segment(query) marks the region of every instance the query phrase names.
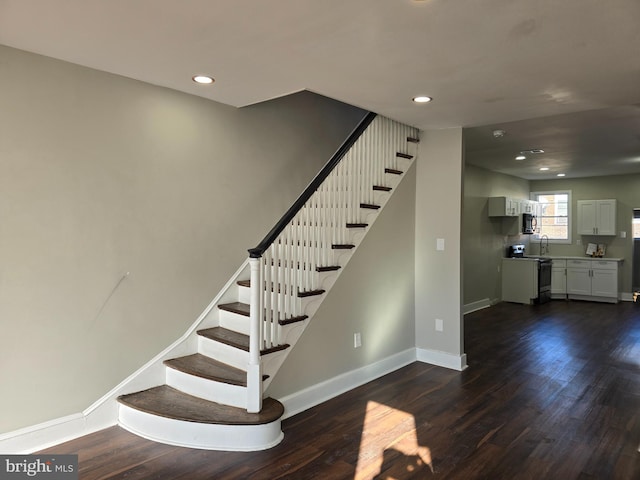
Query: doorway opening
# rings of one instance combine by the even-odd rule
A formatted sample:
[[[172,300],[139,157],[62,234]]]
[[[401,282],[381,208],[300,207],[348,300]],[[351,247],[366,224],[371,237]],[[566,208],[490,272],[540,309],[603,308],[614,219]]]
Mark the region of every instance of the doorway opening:
[[[632,279],[633,301],[639,303],[640,303],[640,207],[633,210],[632,228],[633,242]]]

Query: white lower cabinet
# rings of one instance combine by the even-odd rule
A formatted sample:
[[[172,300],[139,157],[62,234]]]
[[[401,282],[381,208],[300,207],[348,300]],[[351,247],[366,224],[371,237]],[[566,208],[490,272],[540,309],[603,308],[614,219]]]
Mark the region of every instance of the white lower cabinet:
[[[579,260],[567,259],[566,276],[566,291],[570,299],[579,299],[612,302],[617,302],[619,298],[618,286],[619,270],[617,261],[591,259]]]
[[[555,299],[564,299],[567,295],[567,260],[563,259],[554,259],[552,264],[551,279],[551,297]]]

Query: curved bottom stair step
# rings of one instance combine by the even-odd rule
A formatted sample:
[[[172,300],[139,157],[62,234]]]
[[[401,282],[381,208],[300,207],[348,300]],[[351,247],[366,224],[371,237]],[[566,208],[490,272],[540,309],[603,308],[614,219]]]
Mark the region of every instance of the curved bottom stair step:
[[[280,419],[284,412],[284,406],[276,400],[271,398],[264,399],[262,411],[258,413],[249,413],[243,409],[220,404],[189,395],[166,385],[162,385],[143,391],[118,397],[119,403],[134,409],[157,416],[182,421],[207,424],[228,425],[259,425],[271,423]]]

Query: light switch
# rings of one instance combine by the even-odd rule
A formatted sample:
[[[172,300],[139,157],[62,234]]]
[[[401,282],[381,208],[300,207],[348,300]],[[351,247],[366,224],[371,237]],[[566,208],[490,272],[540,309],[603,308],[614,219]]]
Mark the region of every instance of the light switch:
[[[444,251],[445,249],[445,240],[442,238],[438,238],[437,241],[436,245],[436,249],[439,251]]]
[[[627,234],[627,232],[625,231],[621,231],[620,234],[620,238],[626,238]]]

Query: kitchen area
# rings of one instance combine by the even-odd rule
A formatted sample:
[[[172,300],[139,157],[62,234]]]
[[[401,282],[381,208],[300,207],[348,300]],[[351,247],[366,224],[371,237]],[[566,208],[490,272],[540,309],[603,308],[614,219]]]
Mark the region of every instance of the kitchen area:
[[[467,128],[463,129],[464,153],[462,226],[462,244],[463,312],[468,313],[511,298],[512,281],[503,281],[503,265],[534,261],[522,278],[534,277],[527,281],[534,292],[517,295],[516,302],[529,304],[558,299],[621,302],[631,301],[640,287],[640,241],[634,232],[640,231],[640,180],[640,139],[637,128],[640,117],[640,108],[618,106],[563,115],[544,116]],[[541,217],[538,195],[560,193],[568,195],[562,218],[555,218],[555,230],[544,237],[545,232],[525,233],[524,214],[533,214],[538,222],[551,221],[548,214]],[[509,246],[524,245],[522,258],[510,260]],[[530,257],[551,258],[551,284],[546,295],[548,263]],[[543,270],[542,286],[538,286],[539,270]]]
[[[488,197],[488,216],[501,219],[508,238],[517,241],[507,246],[501,264],[501,301],[529,304],[543,304],[553,299],[593,301],[615,303],[621,300],[620,280],[624,258],[607,256],[606,238],[617,235],[617,203],[616,199],[580,200],[576,202],[575,215],[577,238],[575,242],[585,250],[581,255],[551,254],[549,236],[543,233],[542,219],[555,218],[546,211],[554,206],[527,199],[500,197]],[[529,241],[520,243],[521,239],[527,237]],[[626,231],[620,235],[626,237]],[[545,199],[548,195],[539,197]]]

